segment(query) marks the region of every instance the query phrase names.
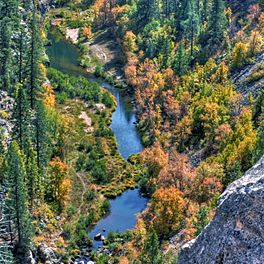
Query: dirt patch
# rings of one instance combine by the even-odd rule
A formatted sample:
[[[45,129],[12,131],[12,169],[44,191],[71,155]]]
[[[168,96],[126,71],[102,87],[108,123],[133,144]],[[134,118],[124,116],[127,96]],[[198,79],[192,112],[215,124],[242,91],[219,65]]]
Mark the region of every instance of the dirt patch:
[[[62,20],[61,18],[56,18],[58,19],[54,19],[51,21],[51,25],[54,26],[59,26],[61,24]]]
[[[115,75],[121,75],[121,70],[120,70],[123,66],[122,55],[123,57],[122,51],[119,45],[115,40],[115,38],[111,32],[109,28],[105,30],[99,31],[99,32],[92,41],[91,43],[87,43],[89,46],[91,52],[104,66],[106,71],[111,72]]]
[[[75,45],[78,41],[79,34],[79,30],[78,28],[74,29],[71,29],[67,28],[66,31],[66,39],[70,39]]]
[[[95,104],[95,105],[99,111],[103,111],[106,110],[106,106],[102,103],[99,103]]]
[[[92,119],[89,117],[88,116],[86,113],[87,112],[82,111],[80,115],[79,114],[79,118],[83,119],[86,125],[86,128],[83,130],[87,133],[90,133],[94,131],[94,128],[92,126]]]

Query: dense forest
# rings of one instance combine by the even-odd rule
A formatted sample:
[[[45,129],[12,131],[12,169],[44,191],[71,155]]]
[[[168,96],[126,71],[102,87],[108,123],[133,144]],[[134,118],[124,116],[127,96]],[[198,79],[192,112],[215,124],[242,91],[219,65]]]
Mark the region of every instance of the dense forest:
[[[218,198],[232,182],[238,179],[259,160],[264,153],[264,91],[263,86],[264,64],[263,58],[264,30],[263,1],[196,0],[77,0],[37,1],[0,0],[0,223],[0,263],[90,263],[106,263],[163,264],[176,263],[179,250],[184,243],[198,236],[215,215]],[[111,210],[109,199],[117,197],[127,190],[137,188],[148,201],[147,208],[138,214],[135,228],[122,232],[110,232],[104,240],[103,250],[92,248],[94,241],[88,231]],[[136,125],[144,150],[129,156],[127,160],[120,154],[116,136],[110,126],[118,101],[103,85],[105,81],[120,90],[133,104],[137,118]],[[74,75],[51,67],[47,50],[51,44],[48,34],[56,34],[69,41],[78,51],[81,74]],[[103,38],[102,44],[114,41],[113,45],[95,46],[95,38]],[[82,261],[84,248],[89,248],[86,258]],[[108,58],[117,54],[112,63]],[[114,50],[111,55],[106,49]]]

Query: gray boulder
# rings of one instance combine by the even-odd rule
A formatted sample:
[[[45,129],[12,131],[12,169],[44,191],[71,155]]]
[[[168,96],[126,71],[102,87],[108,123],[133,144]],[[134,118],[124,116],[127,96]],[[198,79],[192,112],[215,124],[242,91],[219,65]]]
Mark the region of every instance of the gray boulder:
[[[41,244],[38,248],[38,255],[41,260],[45,262],[51,261],[53,263],[57,263],[57,261],[56,254],[55,254],[53,249],[48,247],[44,244]]]
[[[243,177],[231,184],[219,198],[217,211],[213,220],[197,238],[189,242],[182,247],[179,253],[178,264],[236,264],[240,263],[255,264],[264,264],[264,155],[257,164],[246,173]]]

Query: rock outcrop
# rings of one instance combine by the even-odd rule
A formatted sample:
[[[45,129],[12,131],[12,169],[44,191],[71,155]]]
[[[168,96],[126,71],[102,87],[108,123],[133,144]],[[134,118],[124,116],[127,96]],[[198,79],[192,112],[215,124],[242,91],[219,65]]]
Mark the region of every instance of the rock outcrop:
[[[232,77],[233,81],[236,86],[236,90],[243,95],[244,99],[245,97],[246,99],[250,92],[255,98],[256,98],[259,92],[263,89],[264,85],[264,77],[263,73],[264,69],[264,52],[259,55],[253,63],[247,66],[242,70],[233,76]]]
[[[42,14],[44,14],[48,11],[51,6],[55,6],[56,0],[40,0],[39,3],[39,9]]]
[[[8,96],[7,92],[3,91],[0,91],[0,130],[1,136],[0,140],[3,142],[1,142],[6,148],[10,140],[11,134],[13,127],[13,125],[10,119],[11,119],[12,114],[14,106],[14,99]]]
[[[197,238],[189,242],[182,247],[179,254],[178,264],[236,264],[240,263],[257,264],[264,264],[264,155],[258,163],[241,178],[230,185],[223,194],[219,198],[217,211],[213,220]]]

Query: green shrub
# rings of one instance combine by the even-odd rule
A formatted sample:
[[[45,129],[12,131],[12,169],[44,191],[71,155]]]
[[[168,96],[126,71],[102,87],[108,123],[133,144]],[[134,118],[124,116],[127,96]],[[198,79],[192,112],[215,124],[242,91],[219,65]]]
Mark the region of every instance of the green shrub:
[[[69,205],[67,209],[67,215],[68,217],[72,217],[77,211],[76,207],[73,205]]]
[[[102,66],[101,65],[97,65],[95,69],[95,72],[94,73],[96,77],[102,77],[104,71]]]
[[[109,212],[110,210],[110,204],[109,200],[104,200],[104,201],[101,208],[104,214]]]
[[[94,191],[90,190],[87,190],[85,194],[85,197],[87,202],[91,202],[96,196]]]
[[[66,92],[61,92],[63,93],[56,94],[56,101],[60,104],[66,103],[65,102],[68,98],[68,96]]]

